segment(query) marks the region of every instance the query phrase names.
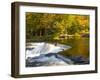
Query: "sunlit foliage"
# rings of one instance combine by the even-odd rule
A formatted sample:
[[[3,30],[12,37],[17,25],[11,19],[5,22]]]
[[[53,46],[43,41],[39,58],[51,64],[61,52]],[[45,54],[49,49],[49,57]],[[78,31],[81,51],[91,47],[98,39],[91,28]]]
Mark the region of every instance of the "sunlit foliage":
[[[47,38],[50,39],[48,38],[55,39],[60,39],[61,36],[63,36],[63,37],[71,35],[72,36],[81,36],[83,34],[89,34],[89,16],[87,15],[83,15],[67,14],[55,14],[51,13],[53,14],[49,13],[38,13],[26,12],[26,37],[27,39],[31,39],[37,36],[38,37],[42,37],[42,36]]]

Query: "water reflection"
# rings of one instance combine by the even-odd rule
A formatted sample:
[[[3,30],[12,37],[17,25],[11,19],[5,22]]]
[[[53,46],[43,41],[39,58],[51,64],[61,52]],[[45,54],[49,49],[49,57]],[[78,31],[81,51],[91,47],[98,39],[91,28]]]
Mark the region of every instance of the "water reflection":
[[[81,56],[85,58],[89,58],[89,39],[87,38],[84,38],[80,39],[68,39],[64,41],[63,39],[64,43],[65,44],[71,46],[72,48],[68,50],[63,51],[61,54],[63,54],[65,56],[71,56],[75,57],[76,56]]]

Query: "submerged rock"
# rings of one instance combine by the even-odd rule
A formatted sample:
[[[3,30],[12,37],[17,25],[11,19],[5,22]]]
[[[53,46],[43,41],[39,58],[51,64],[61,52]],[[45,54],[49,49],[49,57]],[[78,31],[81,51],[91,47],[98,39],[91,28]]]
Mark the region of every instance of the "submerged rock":
[[[89,64],[89,59],[86,59],[81,56],[76,56],[78,57],[73,57],[69,58],[75,63],[73,64]]]
[[[50,54],[43,54],[37,57],[28,57],[26,60],[26,67],[30,67],[43,66],[48,66],[61,65],[69,65],[74,64],[72,63],[74,62],[69,59],[62,56],[58,54],[52,53],[48,53]]]
[[[68,65],[81,64],[89,64],[89,60],[88,59],[84,59],[82,56],[72,57],[69,58],[68,56],[67,58],[59,54],[51,53],[47,54],[41,54],[40,56],[34,57],[28,57],[26,60],[26,67],[30,67],[43,66],[50,66],[63,65]]]

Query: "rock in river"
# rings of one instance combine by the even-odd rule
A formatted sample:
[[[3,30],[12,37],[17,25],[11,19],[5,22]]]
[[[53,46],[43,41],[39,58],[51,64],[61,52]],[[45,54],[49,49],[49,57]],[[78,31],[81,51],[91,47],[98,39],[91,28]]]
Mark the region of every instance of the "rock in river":
[[[72,63],[74,62],[69,59],[62,56],[58,54],[52,53],[48,53],[50,54],[43,54],[37,57],[28,57],[26,60],[26,67],[30,67],[43,66],[47,66],[60,65],[65,65],[74,64]]]

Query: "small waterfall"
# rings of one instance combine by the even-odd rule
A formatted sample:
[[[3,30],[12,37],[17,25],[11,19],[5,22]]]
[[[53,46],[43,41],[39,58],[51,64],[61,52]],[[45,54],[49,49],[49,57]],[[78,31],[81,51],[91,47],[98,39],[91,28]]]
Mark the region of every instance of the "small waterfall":
[[[31,43],[32,46],[30,47],[34,49],[30,50],[26,50],[26,58],[31,57],[39,56],[39,55],[43,54],[56,53],[57,53],[61,51],[66,50],[72,47],[64,45],[58,44],[56,45],[48,43],[42,42],[40,43]]]

